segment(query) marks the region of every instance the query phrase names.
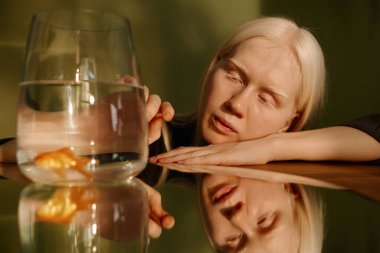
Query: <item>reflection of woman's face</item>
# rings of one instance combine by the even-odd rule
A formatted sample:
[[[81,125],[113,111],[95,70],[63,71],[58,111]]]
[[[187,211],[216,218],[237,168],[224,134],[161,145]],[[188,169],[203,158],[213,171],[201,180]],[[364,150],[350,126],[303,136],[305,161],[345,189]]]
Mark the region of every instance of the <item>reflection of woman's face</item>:
[[[209,76],[206,80],[205,86],[202,94],[200,115],[201,121],[201,131],[206,142],[212,144],[251,139],[286,130],[291,123],[292,119],[296,114],[296,99],[300,90],[299,69],[291,50],[287,46],[262,38],[253,38],[243,42],[235,48],[232,54],[219,60],[211,71]]]
[[[294,212],[295,205],[294,198],[294,194],[290,193],[289,186],[285,184],[275,183],[252,179],[246,179],[232,176],[214,175],[206,175],[202,180],[200,193],[201,197],[202,210],[209,236],[214,247],[219,252],[257,252],[292,253],[297,252],[299,241],[299,231]]]

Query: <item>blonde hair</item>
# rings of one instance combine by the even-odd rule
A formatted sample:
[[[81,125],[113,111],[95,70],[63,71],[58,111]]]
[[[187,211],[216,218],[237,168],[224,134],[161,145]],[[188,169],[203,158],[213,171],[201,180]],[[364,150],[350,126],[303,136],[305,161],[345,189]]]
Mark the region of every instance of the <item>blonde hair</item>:
[[[291,49],[299,65],[301,77],[301,88],[297,103],[297,110],[299,117],[289,130],[294,131],[301,130],[305,125],[309,123],[315,114],[323,105],[325,90],[325,66],[323,53],[319,44],[313,35],[307,29],[299,27],[295,22],[289,19],[280,17],[262,17],[246,23],[236,30],[222,45],[217,51],[215,55],[212,59],[208,67],[204,76],[201,91],[201,95],[209,76],[216,63],[222,58],[229,55],[241,43],[251,38],[259,37],[284,43]]]
[[[314,188],[298,184],[291,184],[292,192],[291,194],[296,194],[296,198],[289,197],[295,201],[294,210],[294,216],[298,225],[299,234],[299,243],[297,253],[321,253],[322,251],[324,235],[324,210],[322,201]],[[210,237],[207,222],[204,216],[204,206],[201,202],[201,198],[200,187],[198,187],[198,196],[200,215],[201,221],[209,243],[214,252],[219,252],[212,238]],[[198,184],[201,176],[197,176]]]
[[[299,227],[299,253],[321,253],[323,244],[324,234],[324,216],[323,205],[321,200],[315,190],[309,186],[305,186],[297,184],[292,184],[293,190],[299,196],[295,200],[295,216],[297,220]]]

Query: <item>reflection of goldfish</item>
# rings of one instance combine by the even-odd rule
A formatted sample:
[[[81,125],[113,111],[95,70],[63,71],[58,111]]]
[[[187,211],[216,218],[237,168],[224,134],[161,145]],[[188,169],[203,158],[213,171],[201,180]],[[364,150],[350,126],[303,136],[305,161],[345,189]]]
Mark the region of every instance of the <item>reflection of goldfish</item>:
[[[86,170],[86,166],[92,159],[78,157],[68,148],[63,148],[58,150],[49,152],[42,153],[35,157],[34,164],[40,168],[55,171],[62,176],[64,176],[64,170],[71,169],[76,170],[88,178],[92,178],[92,174]]]
[[[61,188],[56,191],[53,195],[47,202],[37,209],[36,214],[36,218],[43,221],[66,224],[71,222],[77,212],[81,210],[85,210],[89,208],[96,200],[97,196],[97,192],[96,188],[92,187],[70,187],[66,188]]]

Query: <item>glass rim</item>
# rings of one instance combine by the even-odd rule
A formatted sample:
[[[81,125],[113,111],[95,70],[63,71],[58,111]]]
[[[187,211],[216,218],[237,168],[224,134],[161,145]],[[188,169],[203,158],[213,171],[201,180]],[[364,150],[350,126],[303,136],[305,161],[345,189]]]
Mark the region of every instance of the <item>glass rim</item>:
[[[56,29],[59,29],[71,31],[96,32],[105,32],[109,31],[126,29],[130,29],[130,23],[128,18],[112,12],[105,11],[93,9],[53,9],[53,10],[37,12],[34,13],[32,18],[33,22]],[[91,22],[83,22],[84,18],[88,18]],[[103,23],[100,23],[100,19],[104,21]],[[95,22],[97,23],[95,26]]]

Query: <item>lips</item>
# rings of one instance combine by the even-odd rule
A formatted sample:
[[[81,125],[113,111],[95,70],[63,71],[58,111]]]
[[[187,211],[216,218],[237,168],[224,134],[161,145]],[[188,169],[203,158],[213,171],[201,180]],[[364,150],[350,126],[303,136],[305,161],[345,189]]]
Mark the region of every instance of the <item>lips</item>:
[[[211,193],[211,202],[214,204],[218,204],[222,203],[226,201],[232,197],[237,188],[237,186],[235,185],[223,185],[219,187],[218,188],[212,195]]]
[[[236,134],[237,132],[237,130],[227,121],[223,119],[216,116],[213,116],[212,119],[213,124],[216,129],[223,134],[229,135],[227,134]]]

